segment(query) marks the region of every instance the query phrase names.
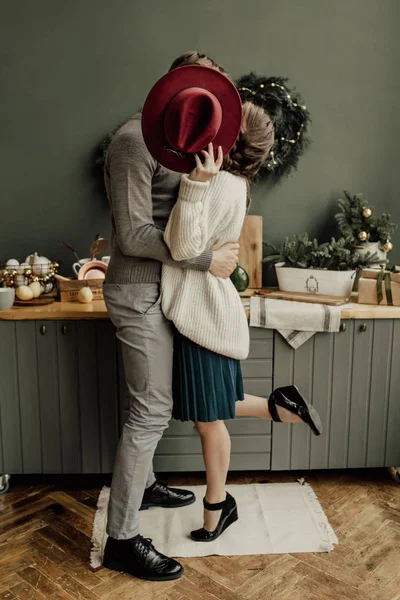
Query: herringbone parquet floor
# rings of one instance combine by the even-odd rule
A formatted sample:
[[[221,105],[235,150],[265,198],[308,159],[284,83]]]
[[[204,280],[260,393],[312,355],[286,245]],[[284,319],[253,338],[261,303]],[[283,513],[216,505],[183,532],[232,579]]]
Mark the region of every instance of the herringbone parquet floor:
[[[274,473],[230,474],[229,483],[292,481],[301,475],[313,486],[341,542],[331,554],[301,554],[234,557],[212,557],[181,560],[185,568],[185,576],[177,581],[162,583],[145,582],[101,568],[94,573],[88,566],[92,522],[101,481],[92,482],[84,478],[13,482],[10,491],[0,497],[0,600],[99,600],[269,600],[400,600],[400,487],[391,480],[386,470],[365,470],[360,471],[290,473]],[[175,485],[203,483],[203,475],[169,476],[169,483]]]

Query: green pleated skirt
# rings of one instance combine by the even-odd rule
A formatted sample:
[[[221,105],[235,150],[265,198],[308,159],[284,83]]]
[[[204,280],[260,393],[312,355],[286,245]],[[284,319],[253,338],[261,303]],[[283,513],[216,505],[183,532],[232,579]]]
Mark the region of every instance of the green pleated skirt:
[[[240,361],[218,354],[198,345],[181,334],[175,328],[174,343],[173,382],[173,418],[183,421],[193,421],[208,422],[231,419],[235,418],[235,402],[244,399],[243,384]]]

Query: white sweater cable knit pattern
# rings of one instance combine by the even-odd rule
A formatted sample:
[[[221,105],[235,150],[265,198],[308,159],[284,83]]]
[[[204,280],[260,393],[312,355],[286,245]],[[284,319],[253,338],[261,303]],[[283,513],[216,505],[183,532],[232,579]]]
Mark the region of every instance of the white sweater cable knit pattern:
[[[162,308],[166,317],[173,322],[180,333],[196,343],[217,353],[241,360],[247,357],[249,350],[249,327],[243,306],[239,295],[231,280],[218,278],[209,272],[180,269],[164,264],[162,270]],[[245,180],[222,170],[207,183],[190,181],[187,175],[182,175],[178,199],[172,211],[165,231],[164,238],[171,252],[173,259],[177,261],[195,258],[208,249],[215,250],[227,242],[233,242],[239,239],[246,211],[246,185]]]

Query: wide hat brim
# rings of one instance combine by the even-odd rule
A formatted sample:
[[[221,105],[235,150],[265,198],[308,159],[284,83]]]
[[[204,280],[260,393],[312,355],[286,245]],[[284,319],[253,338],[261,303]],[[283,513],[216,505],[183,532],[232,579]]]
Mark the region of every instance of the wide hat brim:
[[[164,132],[164,116],[169,103],[180,91],[194,87],[203,88],[216,96],[222,108],[222,120],[220,128],[212,142],[215,150],[221,145],[224,156],[228,154],[239,136],[242,119],[242,104],[240,96],[234,84],[227,76],[212,68],[199,65],[188,65],[174,69],[161,78],[153,87],[147,97],[142,112],[142,131],[145,143],[152,156],[163,166],[173,171],[184,173],[189,173],[195,166],[194,154],[179,156],[168,149]]]

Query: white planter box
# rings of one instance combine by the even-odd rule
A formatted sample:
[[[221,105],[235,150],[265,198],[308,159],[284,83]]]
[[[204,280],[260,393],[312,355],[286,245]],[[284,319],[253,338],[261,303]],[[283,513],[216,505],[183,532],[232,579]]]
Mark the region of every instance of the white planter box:
[[[280,291],[305,293],[346,297],[350,297],[356,272],[355,270],[341,271],[324,270],[283,267],[281,262],[275,265],[275,267]]]

